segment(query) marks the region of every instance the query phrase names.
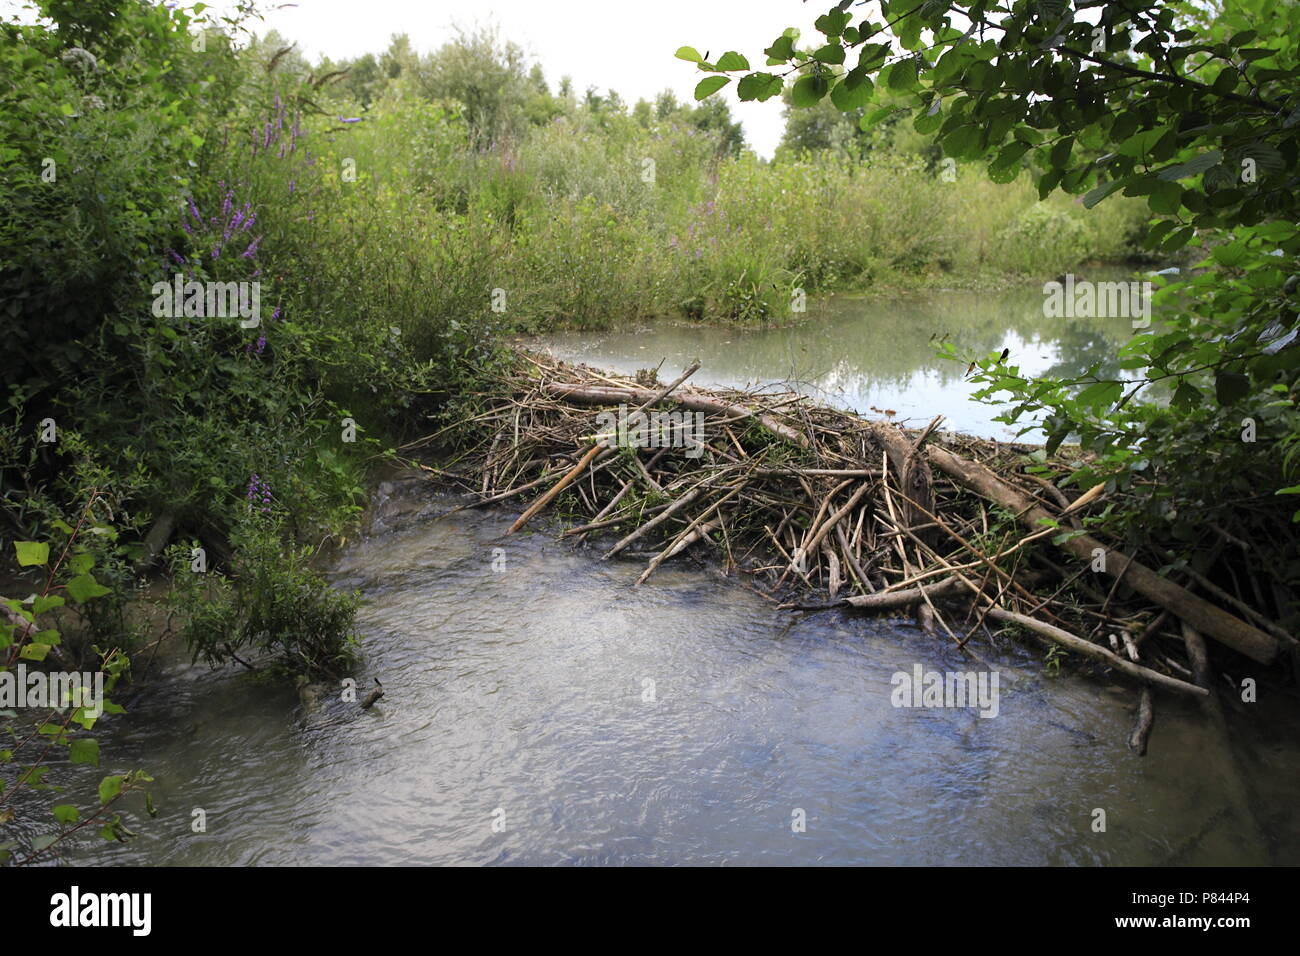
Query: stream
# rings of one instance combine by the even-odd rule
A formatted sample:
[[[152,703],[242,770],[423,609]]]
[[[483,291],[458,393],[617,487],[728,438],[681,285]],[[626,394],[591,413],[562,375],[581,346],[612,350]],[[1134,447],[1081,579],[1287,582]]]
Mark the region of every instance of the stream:
[[[643,560],[599,561],[595,550],[575,550],[544,526],[506,538],[510,510],[450,511],[464,500],[400,474],[376,489],[364,532],[334,557],[328,571],[335,585],[364,591],[358,698],[379,678],[387,694],[368,712],[329,686],[312,700],[236,667],[215,671],[192,665],[182,647],[163,645],[152,677],[122,699],[130,712],[103,725],[103,768],[60,768],[85,779],[141,766],[154,775],[158,819],[134,820],[138,837],[122,845],[83,840],[66,857],[74,862],[106,864],[875,864],[1116,865],[1300,863],[1300,819],[1293,810],[1300,751],[1296,704],[1263,687],[1259,704],[1226,706],[1232,740],[1217,737],[1194,703],[1159,693],[1148,756],[1136,757],[1125,745],[1138,699],[1134,687],[1047,668],[1040,648],[1004,639],[971,641],[978,660],[908,620],[783,612],[744,584],[691,557],[667,563],[646,586],[632,588]],[[883,303],[835,302],[823,321],[769,332],[669,327],[638,333],[551,336],[555,354],[625,371],[665,362],[664,380],[695,357],[703,359],[700,381],[734,384],[791,377],[865,412],[873,404],[919,421],[942,411],[957,429],[1003,437],[991,410],[969,403],[960,372],[928,354],[930,333],[947,330],[963,350],[1013,347],[1023,369],[1082,368],[1109,355],[1125,329],[1072,321],[1044,333],[1038,288],[1021,295],[936,294]],[[997,717],[970,707],[895,707],[895,673],[998,672]],[[193,832],[196,808],[206,813],[206,832]]]

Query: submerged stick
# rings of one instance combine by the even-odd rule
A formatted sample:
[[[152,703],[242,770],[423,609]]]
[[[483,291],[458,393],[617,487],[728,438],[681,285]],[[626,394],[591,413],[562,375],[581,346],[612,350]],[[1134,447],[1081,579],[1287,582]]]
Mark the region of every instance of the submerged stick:
[[[1165,675],[1122,658],[1101,647],[1062,629],[1022,614],[998,608],[989,608],[987,616],[1006,622],[1017,624],[1042,637],[1092,659],[1096,660],[1137,679],[1147,681],[1175,692],[1194,697],[1208,696],[1208,691],[1201,687]]]
[[[1153,724],[1154,714],[1153,694],[1150,688],[1144,686],[1141,691],[1136,722],[1127,742],[1129,747],[1140,757],[1146,754],[1148,737]]]

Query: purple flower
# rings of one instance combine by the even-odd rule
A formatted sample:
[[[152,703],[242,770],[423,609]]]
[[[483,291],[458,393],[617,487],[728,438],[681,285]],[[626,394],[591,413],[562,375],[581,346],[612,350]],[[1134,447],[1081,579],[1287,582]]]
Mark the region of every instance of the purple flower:
[[[339,118],[339,122],[347,124],[356,123],[361,121],[361,118],[357,117],[349,118],[345,118],[340,115]]]
[[[258,245],[260,243],[261,235],[253,240],[242,254],[242,258],[251,258],[256,254]]]

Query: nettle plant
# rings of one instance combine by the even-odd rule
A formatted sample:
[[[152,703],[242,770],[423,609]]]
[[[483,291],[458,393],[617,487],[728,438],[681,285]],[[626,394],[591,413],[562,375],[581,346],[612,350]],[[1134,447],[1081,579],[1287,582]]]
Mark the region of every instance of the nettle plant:
[[[983,400],[1011,406],[1003,420],[1046,430],[1049,450],[1071,437],[1085,450],[1073,482],[1105,481],[1137,497],[1132,527],[1174,526],[1212,519],[1216,509],[1244,504],[1266,526],[1284,506],[1276,494],[1294,494],[1300,419],[1296,411],[1299,208],[1296,165],[1300,147],[1300,5],[1252,0],[1198,4],[1165,0],[1029,0],[964,2],[888,0],[866,6],[845,1],[818,18],[811,41],[788,28],[766,50],[766,70],[754,70],[744,55],[730,51],[713,61],[686,46],[676,54],[708,74],[696,88],[697,99],[716,93],[735,79],[740,100],[770,100],[790,82],[790,103],[799,108],[828,101],[843,112],[862,111],[863,129],[901,115],[959,164],[981,163],[996,183],[1029,174],[1043,199],[1059,188],[1091,208],[1115,194],[1145,198],[1153,217],[1143,245],[1164,258],[1200,250],[1180,279],[1157,292],[1158,322],[1136,332],[1119,357],[1124,377],[1108,378],[1097,367],[1076,379],[1030,378],[991,355],[976,360]],[[859,20],[858,6],[876,14]]]
[[[19,567],[39,569],[45,575],[42,589],[24,599],[0,598],[0,675],[17,695],[28,695],[34,671],[40,684],[61,689],[59,695],[50,690],[30,707],[0,708],[0,766],[7,774],[0,778],[0,825],[9,823],[42,804],[35,794],[57,794],[66,788],[48,779],[57,759],[71,765],[100,765],[100,747],[91,733],[102,716],[122,714],[125,710],[105,696],[73,691],[67,680],[48,680],[53,667],[65,671],[70,665],[61,651],[61,634],[49,621],[65,605],[85,613],[87,605],[111,593],[96,578],[96,548],[87,543],[86,535],[116,535],[112,525],[94,519],[93,512],[97,495],[93,494],[75,528],[56,519],[52,541],[14,541],[15,555]],[[121,842],[134,835],[118,812],[127,793],[141,791],[148,816],[157,815],[147,785],[153,779],[140,769],[102,777],[85,810],[72,802],[57,803],[49,809],[54,826],[24,825],[25,838],[0,840],[0,862],[20,865],[48,859],[54,848],[86,828],[96,828],[104,839]],[[130,672],[130,658],[117,648],[94,648],[104,695]]]

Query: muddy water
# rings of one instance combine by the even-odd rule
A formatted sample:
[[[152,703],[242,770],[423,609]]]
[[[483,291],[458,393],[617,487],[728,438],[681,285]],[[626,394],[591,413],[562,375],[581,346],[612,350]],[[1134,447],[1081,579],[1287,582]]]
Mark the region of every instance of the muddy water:
[[[159,818],[132,827],[141,835],[125,846],[85,843],[70,858],[110,864],[726,864],[1116,864],[1300,862],[1292,796],[1300,764],[1294,710],[1263,702],[1250,724],[1231,716],[1241,742],[1231,751],[1208,733],[1195,707],[1161,696],[1149,756],[1139,759],[1124,747],[1136,696],[1132,690],[1069,675],[1047,676],[1037,651],[983,642],[977,652],[999,675],[999,713],[989,720],[966,708],[905,709],[890,705],[894,672],[986,669],[904,621],[864,620],[830,613],[801,618],[778,610],[742,585],[689,565],[663,567],[649,585],[633,589],[640,562],[602,563],[541,531],[503,538],[511,514],[463,512],[440,518],[454,503],[416,481],[381,488],[370,533],[348,547],[332,570],[337,584],[365,591],[363,687],[379,676],[388,695],[368,713],[329,688],[310,706],[293,691],[240,673],[192,668],[176,650],[102,741],[107,770],[144,766],[155,775]],[[206,810],[206,833],[191,832],[194,808]],[[1098,807],[1106,812],[1105,833],[1092,829]]]
[[[1016,432],[994,418],[1005,409],[971,401],[977,386],[964,379],[969,359],[1007,349],[1007,362],[1027,374],[1082,375],[1095,364],[1109,377],[1127,377],[1118,368],[1118,349],[1133,333],[1131,318],[1044,318],[1042,284],[1007,288],[997,292],[926,292],[888,298],[838,298],[810,306],[806,320],[783,327],[744,329],[658,323],[649,328],[614,332],[557,333],[529,341],[562,358],[628,373],[660,365],[660,379],[670,381],[697,357],[703,363],[693,382],[741,388],[783,380],[823,400],[867,414],[874,409],[895,411],[897,419],[923,425],[938,413],[946,416],[946,427],[983,437],[1008,438]],[[933,341],[946,337],[964,361],[956,362],[936,357]],[[1080,277],[1095,281],[1130,279],[1130,274],[1108,270]]]

